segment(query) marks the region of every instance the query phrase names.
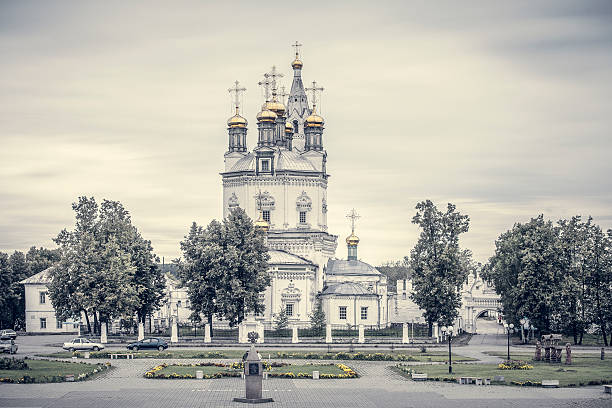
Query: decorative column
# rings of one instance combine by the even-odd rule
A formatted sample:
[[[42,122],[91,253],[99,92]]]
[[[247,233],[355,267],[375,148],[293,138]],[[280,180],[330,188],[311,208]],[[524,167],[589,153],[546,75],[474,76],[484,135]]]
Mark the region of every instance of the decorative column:
[[[292,328],[292,343],[299,343],[298,331],[298,327],[294,325]]]
[[[140,341],[144,339],[144,324],[141,322],[139,322],[138,327],[138,341]]]
[[[206,323],[204,327],[204,342],[207,343],[211,343],[211,333],[210,328],[211,330],[210,324]]]
[[[325,343],[331,343],[333,342],[332,335],[332,328],[331,324],[327,324],[326,327],[326,336]]]
[[[362,344],[365,343],[364,326],[363,324],[360,324],[358,328],[359,332],[358,343]]]
[[[435,337],[436,341],[436,343],[438,343],[440,342],[440,338],[439,331],[438,323],[434,323],[433,326],[433,337]]]
[[[171,343],[178,343],[178,323],[175,317],[172,319],[171,334]]]
[[[107,329],[106,322],[101,322],[100,327],[101,325],[101,344],[106,344],[107,342]]]
[[[406,344],[409,343],[408,327],[407,323],[403,323],[402,328],[402,344]]]

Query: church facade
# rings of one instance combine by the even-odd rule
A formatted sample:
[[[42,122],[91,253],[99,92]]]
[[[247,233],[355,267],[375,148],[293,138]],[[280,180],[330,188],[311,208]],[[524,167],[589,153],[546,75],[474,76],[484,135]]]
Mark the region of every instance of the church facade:
[[[235,115],[228,119],[228,149],[224,156],[226,169],[221,174],[223,186],[223,217],[227,216],[232,209],[239,206],[266,231],[270,260],[271,285],[262,296],[266,307],[263,315],[255,317],[267,327],[273,326],[275,316],[285,308],[291,324],[303,327],[311,325],[309,318],[320,295],[329,323],[341,325],[351,324],[386,325],[388,321],[387,310],[386,278],[373,267],[356,259],[357,240],[347,240],[347,247],[356,254],[345,260],[334,259],[339,237],[328,232],[327,219],[328,206],[327,191],[330,176],[327,172],[327,153],[324,147],[324,119],[316,112],[316,95],[323,89],[313,82],[311,88],[305,88],[302,79],[303,64],[297,51],[291,66],[293,71],[291,90],[284,100],[278,91],[278,78],[283,76],[273,67],[260,84],[264,87],[265,101],[256,116],[256,146],[250,151],[247,146],[247,119],[240,115],[239,94],[243,89],[238,82],[229,91],[235,93]],[[309,104],[307,91],[312,92],[312,108]]]

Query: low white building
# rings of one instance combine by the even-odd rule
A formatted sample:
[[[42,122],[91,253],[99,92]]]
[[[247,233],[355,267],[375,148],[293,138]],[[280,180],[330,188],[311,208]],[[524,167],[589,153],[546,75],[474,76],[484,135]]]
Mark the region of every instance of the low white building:
[[[80,322],[71,320],[66,322],[57,319],[54,308],[48,295],[48,285],[51,281],[50,275],[52,267],[44,270],[20,282],[25,288],[25,308],[26,332],[31,333],[78,333]]]

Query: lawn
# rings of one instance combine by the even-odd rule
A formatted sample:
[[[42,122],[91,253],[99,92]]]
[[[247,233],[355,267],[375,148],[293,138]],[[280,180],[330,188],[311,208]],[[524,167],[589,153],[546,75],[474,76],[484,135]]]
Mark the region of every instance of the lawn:
[[[444,379],[462,377],[492,378],[496,376],[505,376],[505,384],[511,384],[512,381],[525,382],[525,381],[540,382],[544,379],[549,380],[559,380],[560,386],[579,386],[612,382],[612,359],[602,361],[597,356],[581,356],[573,355],[573,364],[569,366],[562,364],[553,364],[542,362],[534,362],[530,360],[530,356],[518,353],[510,356],[515,359],[522,358],[530,365],[534,365],[532,370],[499,370],[496,364],[453,364],[453,375],[448,374],[448,365],[427,365],[411,366],[416,372],[427,373],[429,377]]]
[[[0,370],[0,378],[5,382],[34,382],[39,383],[64,381],[66,375],[74,375],[75,380],[83,380],[109,368],[103,364],[88,364],[80,362],[72,362],[26,359],[25,361],[30,369],[24,370]]]
[[[323,350],[310,350],[306,349],[290,350],[277,350],[259,349],[262,357],[270,359],[308,359],[331,360],[352,360],[399,361],[442,362],[447,360],[448,354],[444,351],[428,351],[423,353],[417,350],[396,350],[392,351],[368,350],[361,350],[354,352],[336,352],[328,353]],[[162,352],[154,351],[129,352],[136,358],[175,359],[218,359],[222,358],[233,359],[240,359],[244,355],[245,349],[213,350],[209,351],[203,350],[177,350],[167,350]],[[107,350],[99,352],[90,352],[90,358],[110,358],[110,353],[125,353],[130,351],[124,350]],[[41,355],[42,357],[63,358],[69,358],[74,355],[69,352],[57,352],[57,353]],[[453,353],[453,361],[474,361],[475,359]],[[76,356],[83,357],[83,352],[77,352]]]

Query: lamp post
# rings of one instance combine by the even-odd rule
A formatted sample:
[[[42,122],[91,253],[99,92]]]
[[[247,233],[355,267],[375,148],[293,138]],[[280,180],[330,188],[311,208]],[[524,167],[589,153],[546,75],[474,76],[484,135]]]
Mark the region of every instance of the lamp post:
[[[448,339],[449,353],[449,374],[452,374],[452,359],[451,346],[452,338],[454,330],[453,326],[443,326],[441,329],[444,334],[447,335]]]
[[[514,324],[510,323],[509,325],[506,323],[504,323],[504,327],[507,333],[507,360],[510,360],[510,337],[513,332],[514,334]]]

